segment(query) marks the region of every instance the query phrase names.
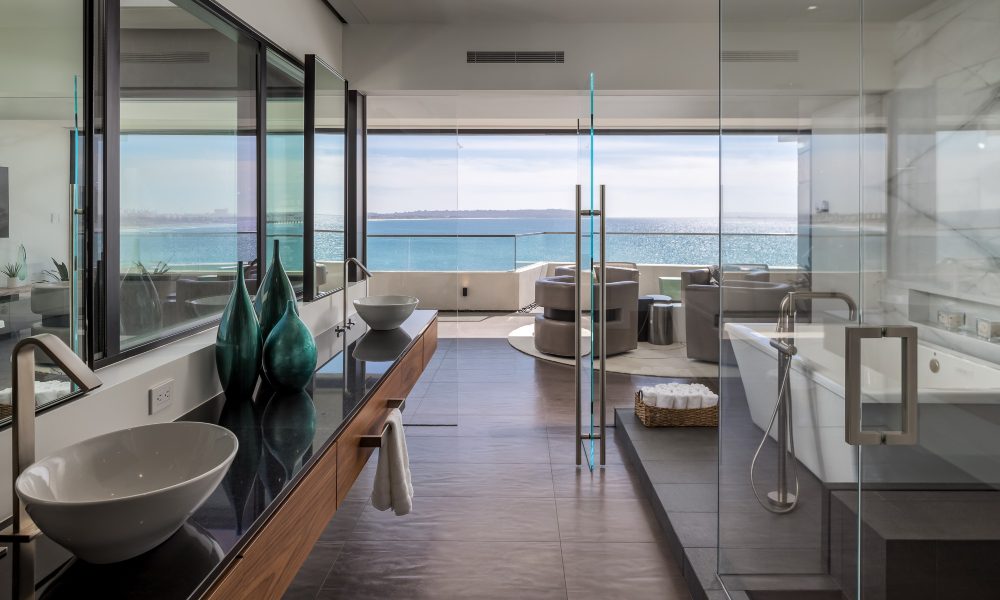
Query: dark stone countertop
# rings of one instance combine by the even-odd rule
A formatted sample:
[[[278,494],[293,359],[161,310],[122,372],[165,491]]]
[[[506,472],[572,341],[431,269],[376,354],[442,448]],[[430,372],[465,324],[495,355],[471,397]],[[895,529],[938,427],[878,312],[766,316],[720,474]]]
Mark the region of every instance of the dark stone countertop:
[[[174,536],[153,550],[129,560],[109,565],[93,565],[76,560],[65,550],[42,536],[37,541],[36,579],[40,598],[74,598],[87,597],[143,599],[197,598],[204,594],[246,545],[311,464],[336,440],[346,425],[388,373],[433,320],[437,311],[418,310],[396,331],[369,331],[360,321],[351,332],[346,353],[332,328],[316,337],[320,365],[306,391],[289,395],[260,388],[253,399],[227,399],[221,394],[183,419],[218,423],[232,430],[239,439],[240,449],[222,483]],[[0,598],[11,597],[11,552],[0,558]]]

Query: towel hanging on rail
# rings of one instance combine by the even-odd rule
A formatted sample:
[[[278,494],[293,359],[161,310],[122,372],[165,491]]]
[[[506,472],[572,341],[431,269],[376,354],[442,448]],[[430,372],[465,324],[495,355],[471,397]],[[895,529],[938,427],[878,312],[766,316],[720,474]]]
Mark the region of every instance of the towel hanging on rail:
[[[392,509],[397,516],[407,515],[412,508],[413,489],[401,412],[393,408],[388,417],[380,446],[374,486],[371,498],[372,506],[381,511]]]

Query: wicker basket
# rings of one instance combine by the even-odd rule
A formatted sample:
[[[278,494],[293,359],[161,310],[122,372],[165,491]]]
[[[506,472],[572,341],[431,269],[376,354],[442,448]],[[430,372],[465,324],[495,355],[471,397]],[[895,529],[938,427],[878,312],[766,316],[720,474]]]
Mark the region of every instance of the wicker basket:
[[[719,405],[705,408],[687,409],[675,409],[652,407],[645,404],[642,400],[642,391],[637,391],[635,395],[635,413],[641,423],[647,427],[718,427]]]

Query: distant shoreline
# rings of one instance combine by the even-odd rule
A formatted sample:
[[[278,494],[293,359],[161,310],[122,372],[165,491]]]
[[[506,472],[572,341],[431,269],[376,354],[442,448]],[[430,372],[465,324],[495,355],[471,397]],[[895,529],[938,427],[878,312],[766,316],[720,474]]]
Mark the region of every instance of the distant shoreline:
[[[368,213],[368,219],[381,221],[402,220],[476,219],[481,220],[551,219],[572,219],[574,215],[574,210],[552,209],[542,209],[532,210],[429,210],[387,213]],[[789,215],[781,215],[733,214],[726,217],[737,219],[789,220]],[[703,219],[707,217],[651,217],[656,220],[669,219],[680,221]],[[617,217],[625,219],[636,219],[642,217]]]
[[[538,209],[534,210],[427,210],[389,213],[369,213],[367,218],[379,220],[422,220],[447,218],[502,219],[545,218],[570,218],[574,215],[572,210],[553,209]]]

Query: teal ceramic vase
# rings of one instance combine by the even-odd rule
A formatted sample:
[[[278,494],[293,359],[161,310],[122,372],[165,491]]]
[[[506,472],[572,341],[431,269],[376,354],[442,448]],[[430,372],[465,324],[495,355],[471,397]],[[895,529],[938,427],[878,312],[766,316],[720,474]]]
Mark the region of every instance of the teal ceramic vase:
[[[262,339],[266,341],[271,331],[282,317],[288,302],[296,299],[294,289],[284,269],[279,252],[279,241],[274,239],[272,261],[260,283],[257,294],[254,299],[254,307],[260,324]],[[297,306],[293,311],[298,314]]]
[[[218,329],[216,345],[216,364],[221,384],[228,400],[243,398],[250,402],[259,373],[262,350],[262,340],[260,327],[246,285],[243,272],[243,262],[238,262],[236,285],[222,315]]]
[[[287,303],[284,314],[271,331],[264,344],[263,367],[268,380],[275,388],[286,391],[298,391],[304,389],[312,378],[316,366],[317,350],[314,339],[309,329],[296,313],[294,299]]]

